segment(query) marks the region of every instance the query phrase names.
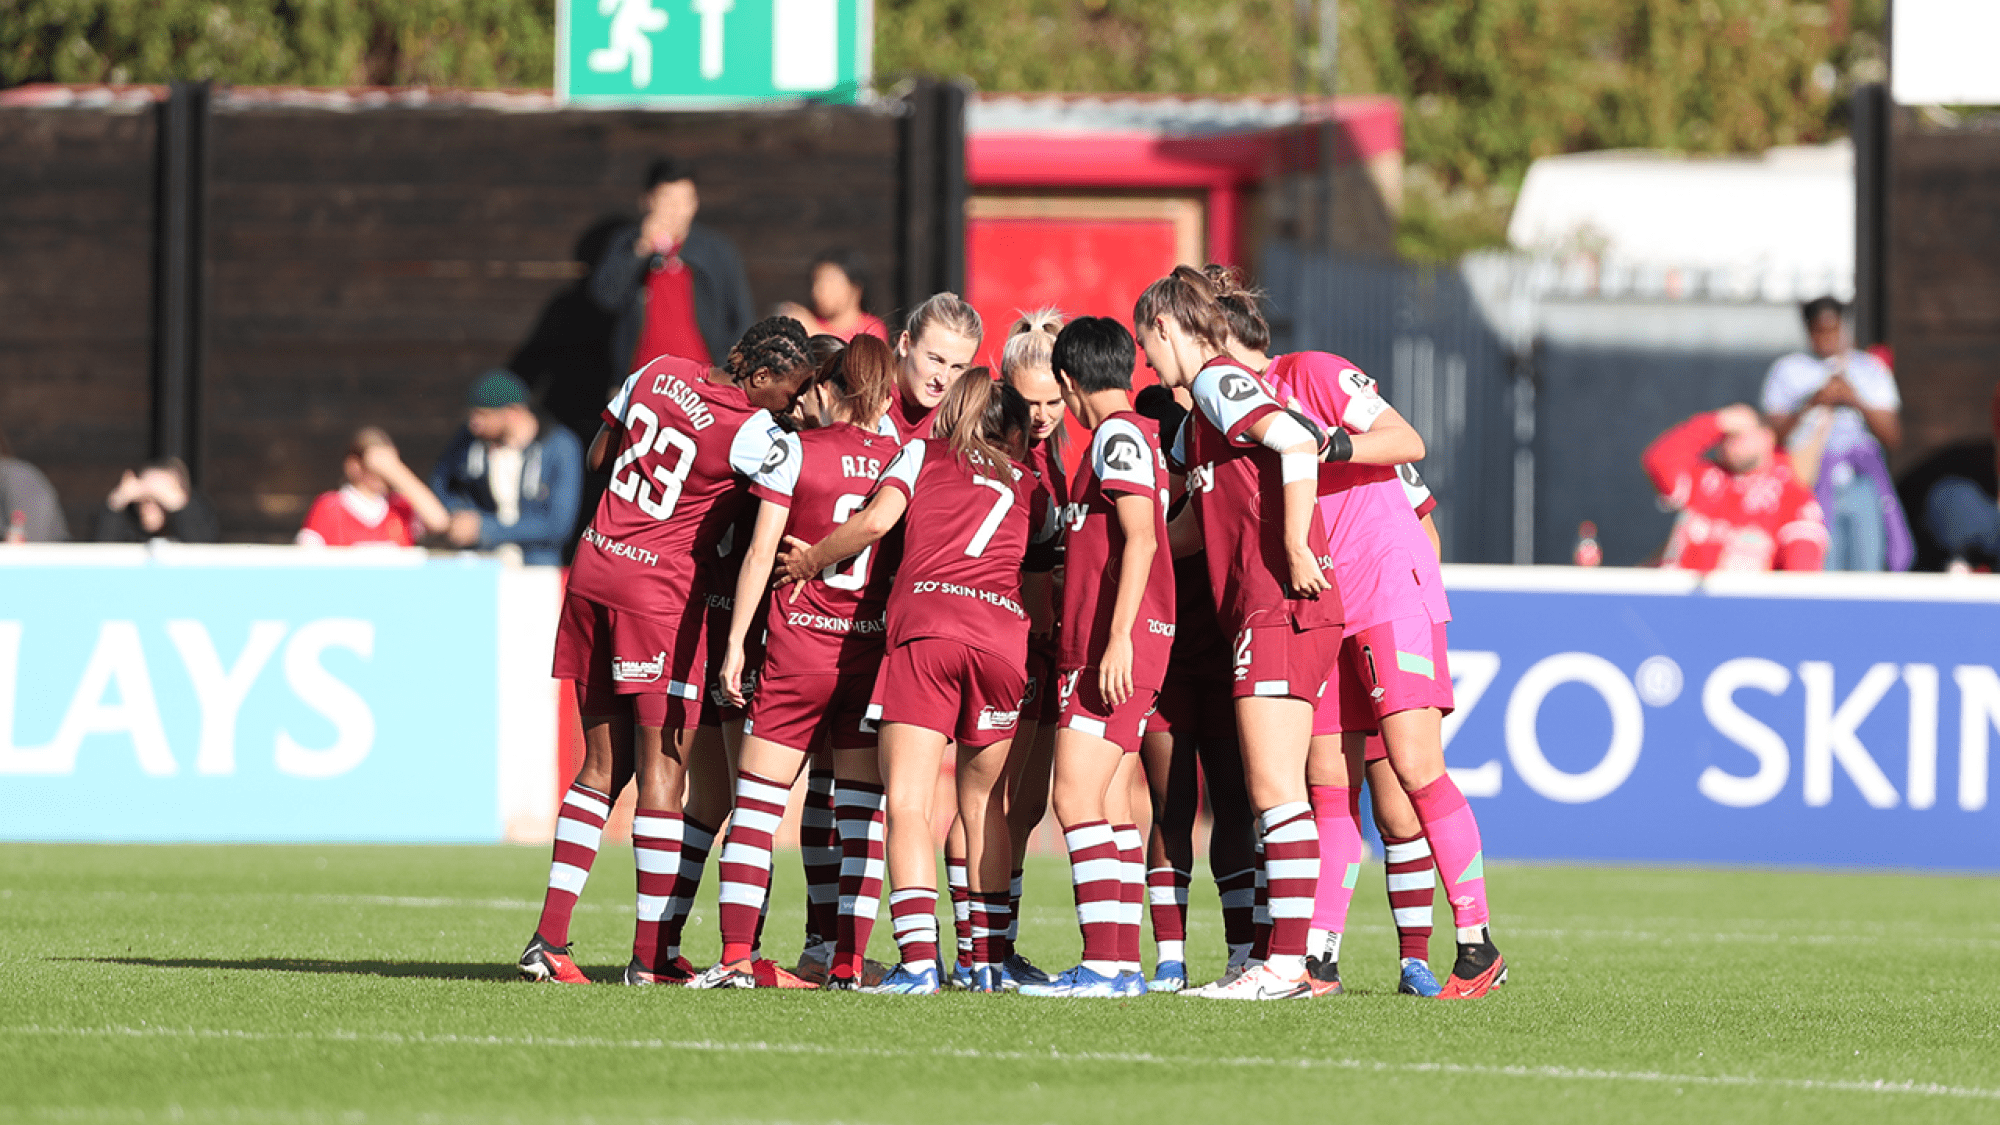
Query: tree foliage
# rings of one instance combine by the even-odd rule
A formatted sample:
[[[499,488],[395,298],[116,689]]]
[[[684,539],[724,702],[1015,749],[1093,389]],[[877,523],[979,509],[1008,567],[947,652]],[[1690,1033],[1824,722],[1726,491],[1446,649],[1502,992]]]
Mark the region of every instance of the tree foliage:
[[[1530,160],[1555,153],[1625,146],[1723,154],[1829,139],[1844,130],[1846,96],[1854,82],[1879,79],[1886,0],[1339,0],[1339,89],[1393,95],[1404,105],[1409,179],[1402,242],[1407,253],[1434,258],[1495,241]],[[553,77],[553,0],[7,0],[0,8],[0,82],[146,82],[203,77],[244,84],[547,86]],[[1019,92],[1173,92],[1200,96],[1311,92],[1315,36],[1293,0],[876,0],[877,70],[883,80],[916,73],[963,77],[985,90]]]

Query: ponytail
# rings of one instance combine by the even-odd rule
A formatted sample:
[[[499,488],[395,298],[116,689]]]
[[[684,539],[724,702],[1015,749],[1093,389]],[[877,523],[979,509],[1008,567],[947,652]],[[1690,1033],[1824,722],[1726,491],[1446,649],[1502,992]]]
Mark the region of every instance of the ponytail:
[[[1217,297],[1217,287],[1203,272],[1187,265],[1180,265],[1168,276],[1153,283],[1142,293],[1135,306],[1134,323],[1142,330],[1156,319],[1163,317],[1175,321],[1200,343],[1212,348],[1215,354],[1223,351],[1229,336],[1229,324]]]
[[[894,356],[887,343],[876,337],[865,333],[856,335],[845,347],[821,365],[815,378],[818,384],[828,389],[850,423],[870,429],[887,409],[892,395],[895,375]]]
[[[986,367],[973,367],[958,377],[947,391],[939,405],[932,428],[933,437],[943,442],[964,467],[998,472],[1014,460],[1005,445],[1009,432],[1026,433],[1030,422],[1026,400],[1011,387],[995,381]]]
[[[1211,263],[1204,267],[1203,273],[1213,287],[1216,304],[1222,313],[1230,335],[1243,346],[1257,352],[1265,352],[1269,348],[1271,336],[1269,326],[1261,310],[1262,292],[1245,285],[1238,268]]]
[[[1002,351],[1000,376],[1011,385],[1018,374],[1036,368],[1050,367],[1056,337],[1064,325],[1064,317],[1060,310],[1051,306],[1024,313],[1010,328]]]

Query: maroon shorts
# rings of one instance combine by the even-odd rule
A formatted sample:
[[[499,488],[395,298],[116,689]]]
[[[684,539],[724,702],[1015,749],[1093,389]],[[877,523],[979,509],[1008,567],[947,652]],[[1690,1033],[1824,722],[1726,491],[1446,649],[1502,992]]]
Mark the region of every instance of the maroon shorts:
[[[1109,741],[1125,753],[1138,752],[1158,697],[1157,690],[1136,689],[1123,705],[1113,706],[1101,696],[1098,668],[1065,669],[1058,676],[1060,707],[1058,726]]]
[[[1185,674],[1170,668],[1158,695],[1157,707],[1147,720],[1147,734],[1161,733],[1194,738],[1197,745],[1217,745],[1237,742],[1238,735],[1231,681],[1224,676],[1211,674]]]
[[[699,614],[686,614],[678,624],[619,610],[573,593],[565,595],[554,651],[553,677],[576,682],[579,692],[579,711],[587,719],[614,715],[621,709],[620,696],[632,696],[640,725],[684,730],[697,725],[699,691],[695,684],[696,670],[704,667],[704,646]]]
[[[1056,688],[1057,669],[1054,652],[1031,647],[1028,654],[1026,667],[1027,685],[1021,705],[1021,721],[1046,725],[1053,724],[1059,718],[1061,707]]]
[[[740,721],[746,717],[747,709],[729,704],[722,695],[720,676],[722,661],[727,651],[727,641],[732,618],[731,599],[710,595],[704,615],[708,663],[704,677],[699,719],[700,726],[719,727],[727,722]],[[765,643],[767,632],[761,611],[753,620],[745,639],[745,664],[742,676],[742,690],[746,699],[754,700],[766,654]]]
[[[904,723],[934,731],[975,749],[1012,737],[1018,725],[1025,684],[1024,670],[1003,658],[959,642],[940,638],[919,638],[892,649],[877,682],[881,724]]]
[[[867,716],[876,677],[865,674],[809,673],[765,677],[750,705],[743,733],[804,753],[813,750],[820,732],[826,732],[827,746],[835,750],[863,749],[875,745],[877,740]]]
[[[1326,693],[1315,710],[1314,735],[1379,730],[1381,717],[1403,711],[1429,707],[1449,715],[1455,705],[1447,659],[1446,626],[1421,616],[1411,616],[1372,626],[1344,639],[1337,671],[1337,688]]]
[[[1333,672],[1340,650],[1341,630],[1334,628],[1299,630],[1287,624],[1241,630],[1235,638],[1232,697],[1291,697],[1318,705]]]
[[[1365,744],[1363,759],[1365,763],[1370,763],[1387,760],[1388,755],[1386,747],[1379,732],[1368,734]]]

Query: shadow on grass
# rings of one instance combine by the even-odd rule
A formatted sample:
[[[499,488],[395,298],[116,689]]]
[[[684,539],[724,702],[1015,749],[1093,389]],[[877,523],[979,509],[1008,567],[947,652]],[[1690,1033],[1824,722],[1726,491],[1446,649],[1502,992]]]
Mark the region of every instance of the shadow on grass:
[[[371,960],[335,960],[300,958],[217,959],[196,958],[98,957],[94,958],[58,958],[52,960],[158,968],[376,976],[388,978],[421,978],[451,980],[517,980],[519,971],[510,963],[447,963]],[[584,970],[596,981],[614,981],[621,971],[615,969]]]

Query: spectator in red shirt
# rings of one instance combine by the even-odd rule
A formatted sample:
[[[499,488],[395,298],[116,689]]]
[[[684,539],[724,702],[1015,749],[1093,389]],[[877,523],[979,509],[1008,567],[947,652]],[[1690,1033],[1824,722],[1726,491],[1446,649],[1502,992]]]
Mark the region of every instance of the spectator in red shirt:
[[[867,259],[860,252],[848,249],[835,249],[822,254],[814,261],[810,271],[810,308],[786,301],[778,308],[778,315],[789,316],[803,324],[810,335],[828,335],[848,342],[857,334],[873,335],[887,342],[889,335],[886,323],[864,309],[868,273]]]
[[[1667,505],[1681,512],[1663,556],[1662,566],[1699,571],[1823,570],[1828,538],[1823,514],[1811,491],[1795,477],[1788,459],[1777,451],[1775,430],[1751,407],[1739,404],[1691,418],[1656,439],[1643,454],[1644,469]]]
[[[322,493],[310,508],[295,541],[304,546],[390,545],[412,547],[427,535],[445,530],[450,516],[430,488],[405,465],[388,435],[380,428],[366,427],[356,433],[342,465],[347,483],[338,490]]]
[[[615,319],[610,358],[619,372],[631,372],[662,355],[672,355],[706,364],[720,363],[754,320],[751,292],[741,258],[727,238],[694,220],[700,205],[692,162],[669,157],[654,162],[647,173],[644,220],[615,231],[588,284],[592,299]]]

